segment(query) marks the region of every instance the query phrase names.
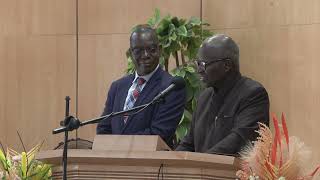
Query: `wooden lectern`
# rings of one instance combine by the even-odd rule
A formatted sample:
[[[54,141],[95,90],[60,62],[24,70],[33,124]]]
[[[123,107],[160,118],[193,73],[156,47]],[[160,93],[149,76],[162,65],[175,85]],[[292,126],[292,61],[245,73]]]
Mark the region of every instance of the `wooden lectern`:
[[[152,136],[136,135],[132,136],[122,135],[98,135],[95,138],[92,150],[77,149],[68,149],[68,179],[87,180],[109,179],[126,180],[133,179],[137,180],[144,179],[187,180],[207,180],[211,179],[218,180],[232,179],[234,180],[238,162],[236,158],[229,156],[216,155],[190,152],[180,152],[170,151],[170,148],[166,145],[162,139],[157,136]],[[54,179],[62,179],[62,150],[51,150],[41,152],[37,155],[37,159],[53,165],[53,175]]]

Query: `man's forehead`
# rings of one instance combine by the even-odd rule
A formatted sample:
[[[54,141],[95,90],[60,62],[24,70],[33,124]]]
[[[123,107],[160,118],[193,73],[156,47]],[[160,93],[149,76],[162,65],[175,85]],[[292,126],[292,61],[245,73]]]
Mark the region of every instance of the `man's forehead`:
[[[131,39],[131,46],[144,46],[157,45],[158,42],[156,37],[155,37],[154,33],[150,32],[142,32],[140,33],[133,33]]]
[[[230,58],[237,49],[237,47],[235,43],[234,43],[232,39],[224,35],[220,34],[206,39],[202,44],[198,52],[198,58],[201,58],[207,60],[214,60],[219,59]]]
[[[224,47],[217,45],[218,46],[209,45],[211,46],[203,45],[202,45],[199,50],[198,53],[198,58],[202,59],[203,60],[214,60],[218,59],[227,58],[227,56],[226,49]]]

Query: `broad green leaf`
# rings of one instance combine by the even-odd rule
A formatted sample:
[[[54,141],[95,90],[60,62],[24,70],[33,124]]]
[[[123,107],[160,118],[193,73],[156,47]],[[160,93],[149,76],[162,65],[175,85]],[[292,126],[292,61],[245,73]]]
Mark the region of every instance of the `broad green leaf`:
[[[194,67],[190,66],[186,66],[185,68],[188,72],[192,73],[196,73],[196,71]]]
[[[187,36],[187,30],[185,26],[183,25],[178,28],[177,29],[177,34],[180,36]]]
[[[181,48],[180,44],[176,41],[172,41],[169,47],[168,48],[168,49],[173,56],[175,52],[180,50]]]
[[[174,24],[170,23],[169,26],[169,36],[170,36],[174,33],[176,32],[176,26],[175,28]]]
[[[192,120],[192,113],[185,109],[184,111],[184,115],[188,120]]]
[[[162,55],[159,59],[159,63],[162,65],[164,65],[165,61],[165,59]]]
[[[167,39],[164,43],[163,48],[166,48],[170,46],[171,44],[171,39]]]
[[[186,135],[188,130],[186,126],[180,126],[177,128],[176,135],[178,140],[180,140]]]
[[[201,24],[201,20],[197,17],[191,17],[191,19],[189,21],[190,24],[194,26],[200,26]]]
[[[188,81],[187,83],[186,81],[186,89],[187,99],[186,100],[187,102],[191,101],[194,95],[193,88]]]
[[[179,25],[182,26],[180,25],[185,25],[187,20],[182,18],[180,19],[179,20]]]
[[[177,68],[175,72],[176,76],[180,76],[180,77],[184,78],[186,73],[184,69],[182,68]]]
[[[169,39],[172,41],[176,41],[177,37],[176,33],[174,32],[170,35]]]
[[[208,30],[203,30],[202,33],[202,38],[203,40],[213,35],[214,33]]]
[[[168,35],[169,31],[168,33],[169,26],[171,23],[170,18],[168,15],[167,18],[165,18],[160,21],[156,30],[157,34],[161,36],[165,36]]]
[[[200,81],[198,75],[195,73],[187,73],[186,79],[187,78],[189,82],[192,87],[199,87],[200,83],[199,85]]]
[[[185,115],[183,114],[180,120],[179,125],[183,123],[185,118]]]
[[[176,27],[179,27],[180,26],[179,19],[177,17],[173,17],[171,20],[172,24]]]

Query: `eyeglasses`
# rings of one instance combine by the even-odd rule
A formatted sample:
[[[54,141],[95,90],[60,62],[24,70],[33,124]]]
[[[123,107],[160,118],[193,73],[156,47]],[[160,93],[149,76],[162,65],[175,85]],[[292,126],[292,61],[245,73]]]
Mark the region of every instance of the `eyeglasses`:
[[[146,52],[148,54],[153,56],[157,54],[155,53],[158,53],[158,48],[155,46],[150,46],[152,47],[142,48],[132,48],[132,54],[137,57],[143,56],[142,55]]]
[[[224,59],[220,59],[209,61],[205,62],[207,61],[197,60],[194,61],[197,67],[199,68],[203,68],[205,71],[206,69],[210,64],[214,64],[214,63],[222,61],[227,61],[231,59],[227,58],[222,58]]]

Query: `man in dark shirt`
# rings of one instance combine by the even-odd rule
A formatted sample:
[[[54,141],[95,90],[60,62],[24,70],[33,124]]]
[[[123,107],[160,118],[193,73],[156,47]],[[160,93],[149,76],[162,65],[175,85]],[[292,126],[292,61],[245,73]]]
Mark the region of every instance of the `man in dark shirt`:
[[[241,75],[239,69],[239,49],[236,43],[229,37],[221,35],[215,35],[205,40],[202,44],[198,52],[198,59],[196,62],[198,71],[200,78],[208,87],[199,95],[197,108],[194,113],[189,133],[184,138],[175,150],[182,151],[189,151],[207,153],[230,154],[235,154],[239,152],[243,146],[249,142],[254,140],[257,136],[258,122],[269,125],[269,100],[268,95],[264,87],[259,83],[251,79]]]

